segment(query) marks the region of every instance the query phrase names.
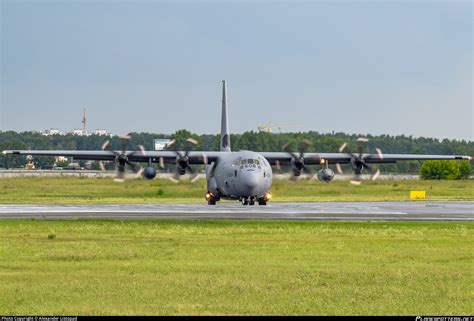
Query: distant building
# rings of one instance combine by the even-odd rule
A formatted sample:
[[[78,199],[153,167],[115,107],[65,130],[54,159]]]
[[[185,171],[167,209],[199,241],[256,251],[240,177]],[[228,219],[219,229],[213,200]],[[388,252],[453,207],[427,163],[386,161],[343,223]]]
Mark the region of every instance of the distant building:
[[[42,134],[45,136],[56,135],[61,135],[62,133],[58,130],[60,129],[46,129],[48,130],[44,130]]]
[[[74,135],[80,136],[84,136],[85,133],[84,133],[82,129],[73,129],[73,131],[71,133]]]
[[[60,162],[68,162],[68,158],[63,156],[56,156],[55,159],[55,163]]]
[[[166,149],[167,145],[169,144],[171,140],[169,139],[154,139],[154,150],[157,151],[158,151]]]
[[[106,131],[108,130],[102,129],[98,129],[95,131],[95,135],[104,136],[106,136],[110,134]]]

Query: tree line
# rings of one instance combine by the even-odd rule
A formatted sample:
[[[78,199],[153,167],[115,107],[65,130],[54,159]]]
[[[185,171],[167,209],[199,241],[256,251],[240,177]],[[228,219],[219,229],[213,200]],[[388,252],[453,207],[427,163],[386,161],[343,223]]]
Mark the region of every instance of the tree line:
[[[364,145],[363,152],[375,153],[375,148],[379,148],[385,153],[442,154],[474,155],[474,141],[427,138],[401,135],[397,136],[383,135],[332,133],[321,133],[314,131],[294,133],[273,133],[248,131],[241,134],[231,134],[231,150],[274,151],[282,151],[282,145],[289,144],[291,150],[298,152],[303,149],[307,152],[338,152],[341,144],[348,143],[347,152],[358,152],[357,138],[361,136],[367,137],[369,141]],[[123,140],[118,136],[109,137],[96,135],[80,136],[71,134],[46,136],[36,132],[26,132],[4,131],[0,133],[0,150],[11,149],[33,149],[92,150],[100,149],[103,143],[109,139],[111,149],[118,150],[122,149]],[[177,140],[174,149],[185,150],[205,150],[214,151],[219,150],[220,134],[204,134],[200,135],[184,130],[179,130],[172,134],[148,133],[129,133],[131,138],[127,143],[127,150],[138,150],[140,144],[147,150],[153,150],[154,139],[166,138]],[[411,161],[380,165],[382,171],[392,173],[418,173],[421,165],[419,161]],[[0,167],[11,168],[24,167],[27,162],[26,157],[14,156],[10,155],[6,157],[1,155]],[[34,160],[38,166],[54,162],[51,157],[35,157]],[[185,141],[189,136],[198,142],[197,146],[192,146]]]

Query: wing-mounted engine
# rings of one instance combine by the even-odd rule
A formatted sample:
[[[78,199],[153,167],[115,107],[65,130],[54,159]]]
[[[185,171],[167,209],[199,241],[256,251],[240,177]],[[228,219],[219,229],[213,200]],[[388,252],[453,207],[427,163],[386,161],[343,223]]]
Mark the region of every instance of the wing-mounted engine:
[[[304,153],[306,149],[311,143],[309,140],[304,140],[300,145],[299,151],[299,155],[290,150],[290,145],[289,143],[285,144],[282,148],[284,152],[288,153],[291,157],[291,164],[293,175],[292,179],[296,179],[299,175],[300,176],[302,171],[310,175],[311,171],[305,164],[305,162]]]
[[[135,155],[144,155],[144,147],[141,145],[138,146],[140,150],[136,151],[127,151],[127,148],[131,139],[131,135],[127,134],[120,136],[121,144],[121,150],[113,151],[109,150],[110,146],[110,141],[108,140],[102,144],[101,149],[103,151],[108,151],[114,154],[114,162],[116,165],[117,170],[117,174],[115,180],[121,182],[124,180],[125,176],[126,167],[130,168],[136,175],[136,177],[140,177],[143,170],[143,168],[132,162],[129,160]],[[102,171],[105,171],[105,167],[104,163],[100,160],[99,165]]]
[[[335,174],[333,170],[330,168],[329,167],[329,163],[326,159],[322,158],[320,160],[321,169],[318,171],[317,176],[317,177],[319,181],[329,183],[333,179]]]
[[[186,141],[187,147],[184,153],[180,151],[174,151],[176,155],[176,161],[175,159],[176,169],[175,173],[171,179],[174,180],[179,180],[180,176],[185,175],[187,171],[193,176],[191,180],[194,181],[197,179],[198,175],[190,165],[190,159],[189,155],[190,153],[190,149],[199,143],[193,138],[187,138]],[[176,143],[175,138],[169,143],[167,144],[167,148],[168,148]]]
[[[320,170],[319,170],[317,174],[318,180],[321,180],[319,181],[324,182],[329,183],[334,177],[334,172],[332,169],[328,168],[324,168]]]
[[[351,156],[350,165],[354,173],[354,179],[351,180],[351,183],[355,185],[360,185],[362,181],[361,176],[365,168],[371,175],[371,179],[374,180],[380,175],[380,171],[378,169],[374,171],[372,167],[367,164],[366,159],[367,155],[371,154],[363,154],[364,146],[368,142],[368,138],[364,137],[360,137],[357,139],[358,149],[357,153],[348,152]],[[376,153],[377,157],[381,160],[383,159],[383,155],[380,149],[376,148]],[[345,143],[340,147],[339,152],[344,152],[347,148],[347,143]],[[341,167],[337,164],[338,173],[342,173]]]

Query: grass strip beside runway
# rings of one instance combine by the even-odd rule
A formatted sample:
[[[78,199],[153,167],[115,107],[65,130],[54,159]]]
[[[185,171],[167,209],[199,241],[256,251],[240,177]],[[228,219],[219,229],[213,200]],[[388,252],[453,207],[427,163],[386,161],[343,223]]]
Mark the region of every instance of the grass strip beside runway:
[[[151,181],[146,181],[139,179],[128,180],[122,183],[115,182],[111,179],[59,177],[27,177],[19,178],[0,179],[0,204],[116,204],[151,203],[205,203],[206,181],[201,179],[193,184],[188,181],[184,180],[176,184],[166,179],[159,179]],[[353,186],[347,181],[335,181],[328,184],[317,181],[302,179],[295,183],[284,180],[275,180],[271,189],[275,202],[345,201],[408,201],[410,190],[426,190],[427,201],[474,201],[474,180],[454,181],[422,181],[417,180],[393,181],[366,181],[360,186]]]
[[[474,224],[469,222],[455,223],[438,222],[434,223],[372,223],[209,221],[60,221],[5,220],[0,222],[0,315],[86,315],[119,314],[200,315],[299,314],[472,315],[474,298],[473,250]]]

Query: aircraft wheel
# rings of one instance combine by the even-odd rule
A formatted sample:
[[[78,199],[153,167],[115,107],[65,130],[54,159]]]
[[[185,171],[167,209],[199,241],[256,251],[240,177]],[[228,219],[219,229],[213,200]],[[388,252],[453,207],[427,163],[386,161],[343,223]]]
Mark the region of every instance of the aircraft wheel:
[[[255,199],[252,197],[251,196],[249,203],[249,205],[255,205]]]
[[[241,200],[242,205],[248,205],[249,203],[248,198],[242,197]]]
[[[216,205],[216,199],[212,198],[208,200],[208,205]]]
[[[261,205],[267,205],[267,202],[262,198],[260,199],[258,199],[258,204]]]

